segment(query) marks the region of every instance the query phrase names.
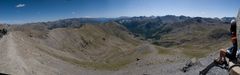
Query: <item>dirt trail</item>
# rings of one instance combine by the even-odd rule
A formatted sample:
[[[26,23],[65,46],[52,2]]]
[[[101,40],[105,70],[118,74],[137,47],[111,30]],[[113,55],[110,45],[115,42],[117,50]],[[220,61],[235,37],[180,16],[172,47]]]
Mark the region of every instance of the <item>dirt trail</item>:
[[[10,33],[7,37],[7,49],[8,53],[7,51],[7,56],[10,60],[9,64],[11,65],[12,70],[15,70],[15,73],[19,75],[26,75],[27,67],[27,66],[23,60],[21,56],[18,55],[19,49],[18,51],[17,46],[15,42],[14,43],[14,38],[12,34]]]

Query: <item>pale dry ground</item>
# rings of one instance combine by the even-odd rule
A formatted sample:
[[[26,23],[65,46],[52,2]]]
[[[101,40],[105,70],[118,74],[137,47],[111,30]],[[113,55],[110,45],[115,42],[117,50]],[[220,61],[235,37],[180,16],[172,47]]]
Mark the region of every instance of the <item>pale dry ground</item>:
[[[34,45],[28,45],[32,43],[30,42],[25,41],[26,39],[19,37],[15,36],[13,36],[17,34],[17,32],[10,32],[10,33],[2,38],[0,42],[1,47],[0,52],[0,71],[1,73],[5,73],[13,75],[77,75],[86,73],[87,74],[91,75],[92,71],[91,70],[83,69],[82,68],[63,61],[59,59],[53,57],[45,53],[34,47]],[[95,74],[101,74],[101,72],[97,73],[92,73]],[[61,53],[56,51],[55,53]]]
[[[155,46],[148,44],[147,42],[139,48],[145,48],[147,49],[151,52],[145,56],[139,57],[140,61],[135,61],[125,66],[118,70],[101,70],[81,67],[58,58],[51,55],[41,50],[49,50],[49,52],[73,59],[77,59],[77,58],[66,52],[60,51],[52,48],[45,45],[37,44],[35,43],[42,43],[40,42],[32,41],[37,39],[32,39],[25,36],[21,32],[15,31],[13,31],[4,36],[0,41],[0,71],[1,73],[5,73],[13,75],[198,75],[198,72],[206,66],[211,60],[205,61],[205,64],[201,64],[195,67],[190,71],[186,73],[183,73],[183,72],[179,70],[184,66],[186,62],[189,58],[185,58],[184,55],[180,55],[179,50],[173,50],[171,54],[162,55],[158,53],[158,51]],[[210,74],[213,75],[219,75],[219,73],[215,74]],[[199,59],[202,60],[206,60],[206,58],[202,58],[204,59]],[[221,73],[224,75],[225,71],[224,73]]]
[[[52,56],[46,53],[41,51],[36,45],[41,45],[39,44],[35,44],[29,40],[31,40],[32,39],[22,36],[20,36],[22,32],[10,32],[1,39],[0,44],[1,49],[0,50],[0,72],[15,75],[124,75],[138,75],[145,71],[142,71],[143,70],[149,70],[142,67],[146,66],[145,67],[153,65],[160,64],[165,61],[170,62],[175,59],[170,60],[167,58],[162,56],[162,59],[159,55],[155,48],[147,43],[141,47],[139,48],[143,48],[148,47],[151,52],[151,53],[143,57],[139,57],[140,61],[136,61],[127,65],[119,70],[113,70],[115,71],[108,70],[104,70],[86,69],[67,62]],[[41,47],[50,50],[54,53],[64,55],[64,56],[73,58],[75,58],[70,55],[66,53],[61,52],[45,46]]]
[[[134,61],[136,57],[140,57],[144,56],[147,52],[145,46],[141,46],[141,42],[135,39],[131,36],[127,34],[130,34],[124,28],[118,25],[107,24],[103,26],[91,25],[86,25],[80,28],[59,28],[51,30],[45,30],[45,28],[37,27],[33,26],[38,29],[25,27],[16,27],[16,29],[10,29],[15,27],[14,26],[10,27],[8,34],[3,36],[0,41],[0,73],[5,73],[15,75],[80,75],[101,75],[112,74],[114,71],[110,69],[115,69],[115,71],[125,65]]]

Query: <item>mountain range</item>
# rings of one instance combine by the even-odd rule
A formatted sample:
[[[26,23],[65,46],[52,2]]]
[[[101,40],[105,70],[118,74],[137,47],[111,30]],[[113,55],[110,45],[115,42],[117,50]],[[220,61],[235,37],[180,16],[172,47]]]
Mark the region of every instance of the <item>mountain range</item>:
[[[220,48],[226,47],[230,45],[228,32],[229,33],[230,22],[233,17],[215,18],[194,17],[182,16],[167,15],[165,16],[152,16],[148,17],[144,16],[134,17],[104,18],[74,18],[45,22],[29,23],[18,25],[2,24],[0,28],[7,30],[7,34],[2,35],[0,43],[0,61],[0,72],[5,73],[23,75],[55,75],[59,74],[74,75],[85,74],[90,75],[94,74],[113,75],[111,74],[121,75],[129,72],[122,72],[122,69],[131,69],[135,64],[139,65],[153,65],[163,63],[176,62],[188,58],[202,58],[213,52],[217,51]],[[120,71],[119,73],[115,73],[115,71]],[[143,63],[136,63],[140,61]]]

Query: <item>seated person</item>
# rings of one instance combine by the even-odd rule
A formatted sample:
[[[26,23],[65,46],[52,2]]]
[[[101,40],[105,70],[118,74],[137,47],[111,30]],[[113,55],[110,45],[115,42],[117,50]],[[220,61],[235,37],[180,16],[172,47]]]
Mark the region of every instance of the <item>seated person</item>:
[[[240,51],[237,52],[238,47],[237,46],[237,33],[236,28],[237,30],[236,26],[237,28],[236,22],[237,21],[233,20],[231,22],[230,33],[231,31],[231,37],[232,47],[231,47],[227,49],[220,49],[220,57],[217,59],[215,61],[220,64],[224,64],[223,63],[225,59],[225,57],[229,58],[229,60],[235,60],[236,58],[236,56],[240,56]]]

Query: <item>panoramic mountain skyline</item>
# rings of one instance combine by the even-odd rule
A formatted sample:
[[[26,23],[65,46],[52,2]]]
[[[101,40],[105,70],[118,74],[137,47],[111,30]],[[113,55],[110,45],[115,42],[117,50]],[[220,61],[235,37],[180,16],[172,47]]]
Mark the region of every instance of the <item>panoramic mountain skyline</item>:
[[[1,0],[0,3],[0,9],[2,10],[0,16],[0,23],[8,23],[12,24],[21,23],[35,22],[44,21],[50,21],[54,20],[70,18],[87,17],[100,17],[113,18],[123,16],[152,16],[174,15],[178,15],[176,16],[182,15],[194,17],[198,16],[203,17],[219,17],[219,18],[227,16],[227,17],[231,17],[235,16],[240,6],[240,5],[236,4],[240,2],[240,1],[236,0],[203,0],[199,1],[195,0],[143,0],[100,0],[102,1],[96,0]]]
[[[237,38],[232,33],[239,31],[233,31],[235,25],[232,21],[234,18],[239,24],[240,16],[240,10],[237,18],[236,16],[239,9],[239,0],[0,0],[0,75],[4,74],[11,75],[98,75],[200,75],[204,74],[211,75],[232,75],[231,72],[237,73],[239,70],[235,69],[240,67],[236,66],[235,60],[231,61],[227,61],[224,65],[217,63],[214,59],[219,58],[222,54],[224,48],[226,52],[229,47],[235,46],[236,41],[232,41]],[[240,54],[234,50],[230,57],[226,57],[226,60],[230,60],[227,58],[235,58],[240,59]],[[233,63],[234,65],[228,64],[229,63]]]

